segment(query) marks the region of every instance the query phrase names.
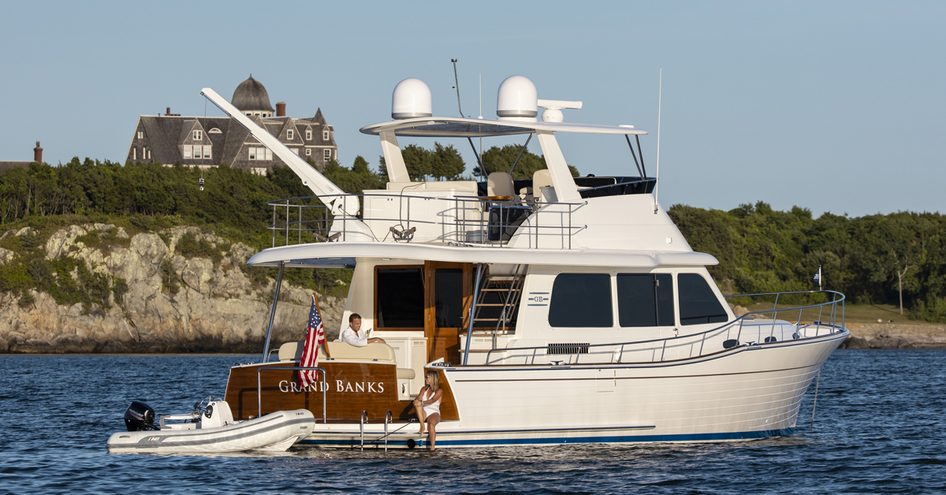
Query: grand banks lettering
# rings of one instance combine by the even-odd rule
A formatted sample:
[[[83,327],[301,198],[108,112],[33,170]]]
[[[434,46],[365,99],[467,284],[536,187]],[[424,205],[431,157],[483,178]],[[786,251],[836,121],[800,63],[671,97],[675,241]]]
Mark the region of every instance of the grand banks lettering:
[[[325,392],[356,393],[367,393],[380,394],[384,393],[384,382],[367,381],[351,382],[343,380],[335,380],[334,391],[331,382],[316,382],[307,387],[302,387],[294,381],[286,380],[281,380],[278,384],[278,388],[282,393]]]

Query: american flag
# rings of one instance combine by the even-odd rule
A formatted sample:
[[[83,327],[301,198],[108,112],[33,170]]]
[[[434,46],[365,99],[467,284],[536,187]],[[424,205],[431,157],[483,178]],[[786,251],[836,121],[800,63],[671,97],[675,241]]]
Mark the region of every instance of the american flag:
[[[300,361],[300,367],[313,367],[317,365],[318,361],[319,345],[325,344],[325,336],[323,323],[317,306],[315,297],[313,294],[307,329],[302,355]],[[300,386],[307,387],[317,382],[317,376],[318,372],[315,370],[300,370],[299,374]]]

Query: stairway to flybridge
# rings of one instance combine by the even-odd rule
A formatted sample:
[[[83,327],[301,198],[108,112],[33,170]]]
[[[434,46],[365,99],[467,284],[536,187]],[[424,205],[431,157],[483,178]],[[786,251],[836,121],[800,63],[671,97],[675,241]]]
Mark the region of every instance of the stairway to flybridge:
[[[517,266],[516,272],[509,275],[497,275],[487,274],[481,285],[474,315],[473,325],[474,331],[505,334],[513,332],[516,324],[524,277]]]

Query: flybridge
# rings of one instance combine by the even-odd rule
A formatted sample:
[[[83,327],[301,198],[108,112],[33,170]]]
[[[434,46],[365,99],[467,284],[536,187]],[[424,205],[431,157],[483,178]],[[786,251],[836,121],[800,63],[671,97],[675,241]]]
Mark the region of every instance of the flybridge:
[[[581,101],[539,99],[534,84],[523,76],[511,76],[499,86],[497,120],[433,116],[429,87],[418,79],[405,79],[396,86],[392,98],[392,121],[362,127],[361,132],[379,136],[389,182],[384,189],[365,191],[361,194],[348,194],[208,87],[201,93],[251,132],[253,136],[289,166],[318,199],[317,203],[303,197],[271,202],[273,246],[327,242],[429,243],[452,246],[505,247],[536,249],[606,248],[617,244],[632,250],[689,251],[689,247],[663,211],[655,211],[652,195],[657,180],[646,175],[639,137],[647,133],[629,125],[606,126],[565,122],[563,111],[581,109]],[[523,179],[514,179],[515,162],[508,170],[490,170],[487,163],[479,167],[489,172],[487,180],[425,181],[411,180],[397,136],[436,137],[475,138],[526,135],[524,150],[534,137],[541,148],[546,167]],[[637,176],[573,177],[556,137],[558,133],[611,135],[625,139],[637,170]]]

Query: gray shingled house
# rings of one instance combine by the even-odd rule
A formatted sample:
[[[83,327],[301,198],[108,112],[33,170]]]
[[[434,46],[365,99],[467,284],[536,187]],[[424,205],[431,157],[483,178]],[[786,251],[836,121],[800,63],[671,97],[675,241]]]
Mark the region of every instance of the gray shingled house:
[[[190,166],[205,167],[221,165],[248,169],[261,174],[282,161],[250,135],[246,129],[228,117],[201,117],[172,114],[169,108],[164,115],[140,116],[125,160],[137,163],[181,164]],[[286,116],[286,104],[278,101],[275,114],[265,87],[251,76],[235,88],[231,103],[266,129],[298,154],[321,170],[329,160],[338,158],[332,125],[327,124],[320,109],[310,118],[295,118]]]

